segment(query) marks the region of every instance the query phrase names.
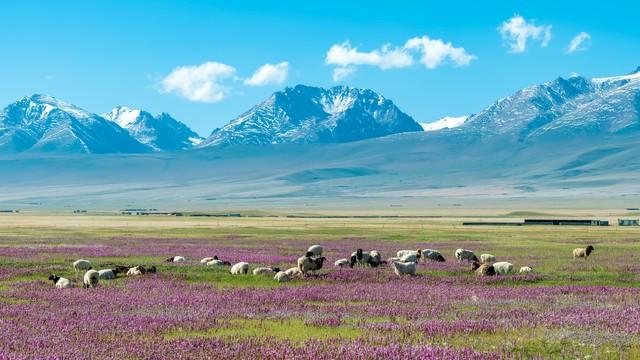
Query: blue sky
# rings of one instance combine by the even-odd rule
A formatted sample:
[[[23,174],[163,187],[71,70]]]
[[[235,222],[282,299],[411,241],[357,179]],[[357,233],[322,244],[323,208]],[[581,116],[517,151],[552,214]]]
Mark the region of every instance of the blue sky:
[[[18,0],[0,4],[0,41],[2,48],[0,59],[0,102],[2,106],[30,93],[47,93],[94,112],[105,112],[120,104],[155,112],[168,112],[205,136],[282,87],[303,84],[327,87],[339,84],[373,89],[391,99],[403,110],[423,123],[448,115],[456,116],[477,112],[493,101],[525,86],[576,73],[591,77],[628,73],[640,65],[640,4],[636,1],[418,1],[413,2],[339,1],[57,1]],[[584,40],[572,54],[567,51],[571,41],[582,32]],[[252,79],[255,72],[266,64],[274,65]],[[526,40],[523,47],[513,43],[518,34]],[[336,82],[333,76],[335,70],[348,75]],[[331,56],[326,55],[336,45]]]

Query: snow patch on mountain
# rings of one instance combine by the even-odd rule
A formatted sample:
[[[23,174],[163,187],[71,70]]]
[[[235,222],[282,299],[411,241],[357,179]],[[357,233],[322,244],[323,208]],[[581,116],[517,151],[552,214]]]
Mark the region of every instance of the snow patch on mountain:
[[[113,109],[108,113],[102,115],[105,119],[110,120],[116,123],[122,127],[127,128],[136,121],[136,119],[140,116],[141,110],[137,109],[131,109],[125,106],[120,106]]]
[[[464,124],[470,116],[466,116],[454,117],[447,116],[440,119],[436,121],[429,123],[419,123],[425,131],[435,131],[445,129],[449,129],[458,127]]]

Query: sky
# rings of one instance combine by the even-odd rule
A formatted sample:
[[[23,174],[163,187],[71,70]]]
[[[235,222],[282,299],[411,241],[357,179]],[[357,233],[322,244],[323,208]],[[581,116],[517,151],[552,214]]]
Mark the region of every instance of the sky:
[[[300,84],[324,87],[340,85],[372,89],[390,99],[419,122],[431,122],[445,116],[458,116],[476,113],[494,101],[524,87],[575,74],[592,77],[626,74],[640,66],[639,1],[371,1],[168,1],[115,0],[107,1],[51,1],[15,0],[0,3],[0,106],[4,106],[34,92],[48,94],[96,113],[103,113],[120,104],[156,113],[167,112],[205,136],[283,88]]]

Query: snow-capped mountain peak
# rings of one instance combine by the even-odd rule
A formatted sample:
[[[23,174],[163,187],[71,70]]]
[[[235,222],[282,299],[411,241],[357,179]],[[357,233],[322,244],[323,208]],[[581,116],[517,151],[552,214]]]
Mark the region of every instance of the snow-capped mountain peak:
[[[171,151],[188,149],[200,143],[204,139],[183,123],[175,119],[166,113],[154,116],[148,112],[123,106],[118,106],[102,116],[117,124],[128,131],[135,139],[157,151]]]
[[[404,132],[421,131],[421,127],[409,116],[398,109],[393,102],[370,90],[338,86],[327,89],[301,85],[297,85],[275,93],[262,103],[257,105],[222,128],[215,130],[201,146],[223,146],[243,144],[318,143],[329,143],[354,141]]]
[[[435,131],[445,129],[449,129],[458,127],[464,124],[470,116],[466,116],[454,117],[447,116],[440,119],[436,121],[429,123],[419,123],[425,131]]]
[[[133,124],[140,115],[141,110],[137,109],[131,109],[125,106],[118,106],[109,112],[102,115],[106,119],[114,122],[121,126],[121,127],[126,128]]]
[[[573,76],[567,79],[561,78],[542,84],[528,87],[497,101],[469,119],[461,129],[479,136],[487,136],[499,134],[511,137],[520,142],[531,141],[540,137],[553,137],[564,138],[582,135],[610,134],[640,128],[640,108],[637,101],[640,97],[640,72],[634,71],[633,74],[589,79],[581,76]]]
[[[29,151],[40,152],[58,151],[67,152],[98,153],[123,152],[144,152],[150,149],[131,137],[125,130],[97,115],[48,95],[36,94],[28,97],[24,97],[0,111],[0,151],[11,152]]]
[[[623,80],[632,81],[639,81],[640,79],[640,67],[633,72],[627,75],[616,76],[608,77],[597,78],[593,78],[592,81],[596,83],[612,82],[625,81]]]

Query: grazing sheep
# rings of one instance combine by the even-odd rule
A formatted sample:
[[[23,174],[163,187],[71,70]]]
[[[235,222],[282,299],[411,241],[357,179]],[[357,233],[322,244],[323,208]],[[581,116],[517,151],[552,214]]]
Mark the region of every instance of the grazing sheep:
[[[72,281],[66,278],[60,277],[54,274],[53,274],[49,276],[48,280],[54,281],[53,282],[55,287],[58,288],[71,288],[75,287],[75,283]]]
[[[369,259],[368,263],[370,267],[375,267],[379,266],[383,264],[387,264],[387,262],[381,259],[381,255],[379,251],[375,250],[373,250],[369,252]]]
[[[274,279],[279,282],[287,282],[291,280],[291,276],[290,276],[286,273],[288,272],[280,271],[275,274]],[[297,268],[294,269],[298,270]]]
[[[334,262],[334,266],[337,267],[342,267],[347,266],[350,264],[350,260],[348,259],[346,259],[342,258],[344,259],[339,259]]]
[[[495,276],[496,274],[495,268],[493,264],[489,263],[483,263],[481,264],[477,262],[473,262],[472,267],[472,271],[475,271],[476,275],[481,276]]]
[[[531,267],[527,266],[524,266],[519,269],[519,273],[524,274],[528,274],[533,272],[533,269]]]
[[[292,267],[294,268],[290,268],[285,271],[284,272],[291,278],[299,278],[303,276],[304,275],[302,271],[298,268],[296,267]]]
[[[133,276],[142,275],[143,273],[141,269],[140,270],[140,266],[136,266],[131,268],[127,271],[126,276]]]
[[[422,250],[420,249],[416,249],[418,250],[403,250],[397,251],[397,252],[396,256],[401,258],[406,255],[412,254],[415,255],[419,260],[422,256]]]
[[[577,248],[573,250],[573,257],[574,259],[579,258],[583,258],[586,260],[587,257],[595,250],[593,246],[590,245],[585,248]]]
[[[120,274],[124,273],[125,275],[129,268],[130,267],[118,265],[112,268],[112,269],[116,277]],[[155,270],[155,267],[154,268]]]
[[[90,261],[82,259],[78,259],[80,260],[76,260],[73,264],[74,269],[76,273],[83,271],[91,270],[92,269],[92,265]]]
[[[308,252],[310,252],[314,255],[311,256],[317,257],[322,256],[323,251],[323,247],[320,245],[313,245],[309,247]]]
[[[98,271],[99,275],[99,278],[102,280],[108,280],[115,279],[116,277],[116,275],[112,269],[103,269]]]
[[[434,261],[439,262],[443,262],[447,261],[445,259],[439,251],[431,249],[423,249],[422,252],[422,257],[426,260]]]
[[[246,262],[239,262],[232,266],[230,270],[230,273],[235,275],[242,274],[248,274],[249,270],[249,264]]]
[[[227,261],[223,261],[218,259],[214,259],[209,262],[206,263],[207,266],[231,266],[231,263]]]
[[[350,263],[350,267],[353,267],[352,268],[357,264],[363,266],[369,264],[370,259],[370,255],[368,252],[364,252],[363,249],[357,249],[356,252],[351,253]]]
[[[458,261],[461,262],[465,260],[472,262],[474,261],[477,262],[479,261],[476,255],[471,250],[461,249],[462,248],[455,250],[455,256]]]
[[[127,271],[126,276],[134,276],[146,274],[148,272],[154,272],[155,274],[155,266],[151,267],[150,269],[146,269],[144,266],[140,265],[131,268]]]
[[[513,269],[514,265],[508,262],[495,262],[497,263],[493,263],[494,268],[497,275],[508,275]]]
[[[84,287],[87,288],[93,288],[97,287],[100,278],[99,277],[99,272],[95,270],[88,270],[84,275],[83,279]]]
[[[265,274],[271,274],[280,272],[280,268],[278,267],[259,267],[255,269],[254,268],[253,273],[254,275]]]
[[[201,265],[202,264],[205,264],[212,261],[213,260],[217,260],[217,256],[213,256],[215,257],[206,257],[200,260]]]
[[[398,262],[394,262],[393,265],[395,274],[399,276],[408,275],[415,276],[416,274],[417,263],[413,262],[406,263]]]
[[[418,258],[417,254],[406,254],[401,257],[400,262],[405,263],[413,262],[417,263],[419,260],[419,256]]]
[[[180,256],[174,256],[165,260],[167,262],[172,262],[176,263],[180,262],[184,262],[187,260],[184,257]]]
[[[480,255],[480,261],[483,263],[492,263],[496,262],[496,258],[494,255],[485,253]]]
[[[321,269],[326,258],[321,256],[321,257],[314,258],[312,252],[308,252],[304,257],[300,257],[297,261],[298,268],[305,274],[309,272],[314,272]]]

